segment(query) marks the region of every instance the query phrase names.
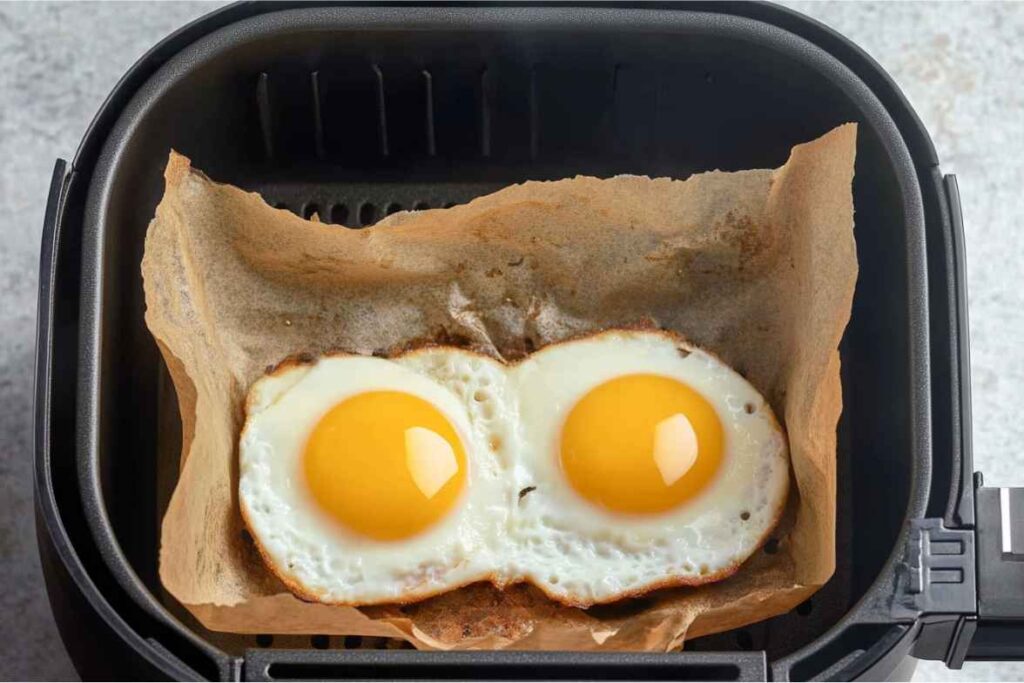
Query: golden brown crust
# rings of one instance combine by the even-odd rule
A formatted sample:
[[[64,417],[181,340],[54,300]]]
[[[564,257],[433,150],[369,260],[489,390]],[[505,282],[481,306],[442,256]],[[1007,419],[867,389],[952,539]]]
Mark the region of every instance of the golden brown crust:
[[[289,356],[283,359],[273,366],[268,367],[264,376],[277,376],[294,367],[300,367],[317,364],[319,358],[309,353],[297,353]],[[345,354],[348,355],[356,355],[354,354]],[[342,355],[340,351],[338,355]]]
[[[240,504],[243,520],[262,559],[268,570],[284,584],[292,594],[303,601],[328,605],[354,607],[384,605],[407,605],[460,589],[475,583],[489,583],[499,590],[521,583],[529,584],[540,590],[547,598],[564,606],[583,609],[647,595],[657,590],[685,587],[698,587],[723,580],[735,574],[746,561],[765,544],[780,521],[788,494],[787,482],[787,496],[783,496],[775,512],[772,522],[744,558],[718,571],[697,577],[687,576],[673,576],[601,599],[590,601],[575,600],[570,596],[548,591],[544,585],[531,581],[527,577],[511,582],[501,582],[493,571],[451,585],[431,590],[407,592],[398,598],[360,601],[339,601],[325,600],[310,592],[281,570],[259,542],[259,538],[249,520],[244,501]]]
[[[306,602],[337,606],[357,607],[379,605],[400,605],[411,604],[479,582],[488,582],[500,589],[508,585],[498,581],[496,574],[492,572],[473,577],[459,583],[432,590],[405,593],[400,598],[360,601],[328,601],[307,590],[281,569],[262,545],[249,518],[244,501],[239,501],[244,524],[249,531],[254,544],[268,570],[296,597]]]
[[[673,576],[604,598],[591,601],[575,600],[570,596],[548,591],[544,585],[532,581],[527,577],[511,582],[500,581],[494,572],[479,575],[451,585],[431,590],[407,592],[398,598],[360,601],[341,601],[325,600],[310,592],[281,570],[263,547],[249,520],[244,501],[240,503],[244,523],[249,530],[254,544],[268,570],[284,584],[293,595],[306,602],[337,606],[356,607],[382,605],[407,605],[457,590],[476,583],[489,583],[499,590],[518,584],[529,584],[540,590],[547,598],[563,606],[584,609],[599,605],[605,605],[622,600],[646,596],[657,590],[685,587],[698,587],[723,580],[735,574],[746,561],[765,544],[780,521],[788,494],[787,489],[787,496],[783,496],[775,512],[772,522],[744,558],[718,571],[696,577],[688,576]]]
[[[684,587],[696,587],[724,580],[736,573],[745,562],[767,542],[781,519],[788,496],[788,477],[786,494],[780,498],[780,502],[773,514],[773,519],[745,557],[715,572],[696,577],[686,576],[671,576],[604,599],[597,600],[587,603],[572,600],[569,596],[560,596],[549,592],[541,585],[529,582],[543,592],[545,596],[565,606],[576,607],[584,609],[598,605],[604,605],[621,600],[646,596],[656,590]]]
[[[355,607],[381,605],[406,605],[418,602],[477,583],[489,583],[499,590],[520,583],[530,584],[538,589],[549,599],[564,606],[583,609],[647,595],[656,590],[684,587],[698,587],[723,580],[735,574],[746,561],[765,544],[781,520],[789,494],[789,481],[787,477],[785,484],[786,490],[772,514],[773,519],[745,557],[715,572],[697,576],[673,576],[604,598],[586,602],[553,592],[526,577],[512,582],[501,581],[495,572],[482,574],[455,584],[435,589],[407,592],[398,598],[360,601],[328,601],[308,591],[276,564],[262,545],[254,527],[250,522],[244,499],[240,501],[242,518],[265,565],[296,597],[306,602],[337,606]],[[641,332],[669,338],[680,350],[688,352],[698,351],[712,357],[728,367],[717,355],[690,343],[682,334],[654,326],[647,321],[630,325],[576,335],[542,346],[524,358],[510,361],[499,359],[475,349],[422,340],[403,345],[399,352],[384,357],[391,360],[445,348],[454,348],[510,367],[517,365],[527,358],[548,349],[570,342],[598,338],[625,332]],[[263,378],[277,376],[293,368],[314,365],[322,359],[351,356],[366,357],[344,351],[327,352],[317,357],[310,354],[295,354],[268,368]],[[764,408],[776,429],[785,436],[785,432],[767,401]],[[251,412],[252,388],[245,403],[245,417],[242,432],[247,428]]]

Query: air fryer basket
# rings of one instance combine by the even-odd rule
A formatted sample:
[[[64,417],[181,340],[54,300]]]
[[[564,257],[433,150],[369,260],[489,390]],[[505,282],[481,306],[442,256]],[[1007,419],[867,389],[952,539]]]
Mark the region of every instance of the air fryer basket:
[[[161,43],[126,75],[98,116],[70,169],[59,162],[48,210],[42,262],[37,399],[37,477],[40,541],[53,606],[72,656],[84,674],[227,678],[604,677],[734,680],[877,676],[892,672],[909,652],[957,665],[967,656],[1011,657],[1014,619],[1022,616],[1021,540],[997,546],[1009,530],[1009,508],[1024,503],[1019,490],[984,489],[970,479],[970,435],[962,240],[955,181],[942,176],[926,133],[881,69],[841,37],[791,12],[759,4],[714,3],[679,6],[331,7],[243,3],[211,14]],[[162,170],[169,148],[179,149],[214,178],[260,192],[270,203],[355,229],[397,209],[448,206],[522,180],[628,173],[681,177],[704,170],[779,166],[793,144],[814,138],[845,120],[860,123],[854,195],[860,273],[851,321],[841,346],[844,408],[839,430],[837,571],[825,588],[793,612],[746,628],[690,641],[682,654],[412,653],[364,638],[235,636],[208,632],[161,590],[156,568],[159,523],[177,475],[180,425],[173,388],[144,321],[140,266],[145,230],[162,192]],[[125,655],[102,659],[71,634],[83,632]],[[975,572],[975,557],[991,552],[991,567]]]

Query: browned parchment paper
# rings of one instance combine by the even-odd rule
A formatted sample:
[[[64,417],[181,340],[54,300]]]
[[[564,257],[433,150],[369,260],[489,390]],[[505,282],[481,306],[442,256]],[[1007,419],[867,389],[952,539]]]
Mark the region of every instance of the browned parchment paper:
[[[166,191],[148,231],[143,264],[148,323],[172,374],[182,413],[183,443],[180,477],[162,524],[160,575],[164,586],[206,626],[216,631],[393,636],[426,648],[670,649],[691,637],[736,627],[791,609],[824,583],[834,570],[836,424],[841,408],[838,344],[850,313],[856,274],[851,192],[856,128],[848,124],[795,149],[781,169],[695,175],[687,180],[588,177],[515,185],[457,208],[394,214],[372,228],[355,231],[308,221],[269,206],[257,195],[211,181],[173,152],[166,167]],[[675,330],[725,358],[766,396],[789,432],[794,486],[778,535],[778,553],[759,551],[734,577],[709,587],[658,591],[644,598],[584,611],[557,605],[526,585],[502,591],[478,584],[411,606],[360,609],[307,604],[291,596],[265,568],[244,532],[237,501],[237,441],[246,389],[270,365],[291,354],[344,350],[362,353],[387,351],[423,339],[475,346],[500,358],[512,357],[573,334],[644,321]]]

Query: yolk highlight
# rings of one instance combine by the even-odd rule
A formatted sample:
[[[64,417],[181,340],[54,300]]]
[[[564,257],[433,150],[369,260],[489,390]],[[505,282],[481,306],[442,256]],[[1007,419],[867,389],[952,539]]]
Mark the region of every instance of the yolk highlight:
[[[304,454],[304,469],[307,482],[317,503],[336,520],[353,531],[378,540],[395,540],[410,537],[437,523],[453,507],[466,481],[466,458],[462,443],[453,427],[438,409],[419,397],[396,391],[376,391],[356,395],[337,404],[320,419],[307,442]]]
[[[588,501],[612,511],[624,513],[656,513],[670,510],[701,492],[715,475],[721,463],[723,444],[723,429],[716,411],[700,393],[676,380],[656,375],[636,374],[613,379],[589,391],[570,411],[561,434],[560,452],[561,466],[572,487]]]

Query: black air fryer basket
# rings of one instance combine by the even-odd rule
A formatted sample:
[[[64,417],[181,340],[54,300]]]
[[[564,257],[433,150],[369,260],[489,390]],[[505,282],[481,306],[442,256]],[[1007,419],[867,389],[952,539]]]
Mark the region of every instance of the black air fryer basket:
[[[126,74],[101,109],[71,164],[58,160],[46,213],[41,262],[36,401],[37,529],[50,598],[64,640],[82,676],[245,680],[351,678],[854,679],[906,675],[911,655],[959,666],[966,659],[1024,658],[1024,489],[986,488],[972,469],[963,235],[956,181],[941,172],[928,135],[891,79],[857,47],[823,26],[785,9],[763,4],[698,2],[693,4],[403,5],[238,4],[210,14],[162,41]],[[308,216],[315,211],[341,229],[358,228],[397,208],[444,207],[525,180],[626,173],[679,177],[710,169],[777,167],[792,147],[847,121],[860,123],[854,192],[860,273],[850,322],[841,347],[844,408],[839,430],[837,570],[827,586],[793,612],[752,626],[687,642],[686,651],[663,654],[482,652],[416,652],[366,638],[237,636],[207,632],[161,590],[156,567],[159,522],[174,483],[181,428],[173,388],[144,320],[140,266],[144,234],[163,190],[162,171],[170,147],[180,150],[214,178],[260,192],[269,202]]]

